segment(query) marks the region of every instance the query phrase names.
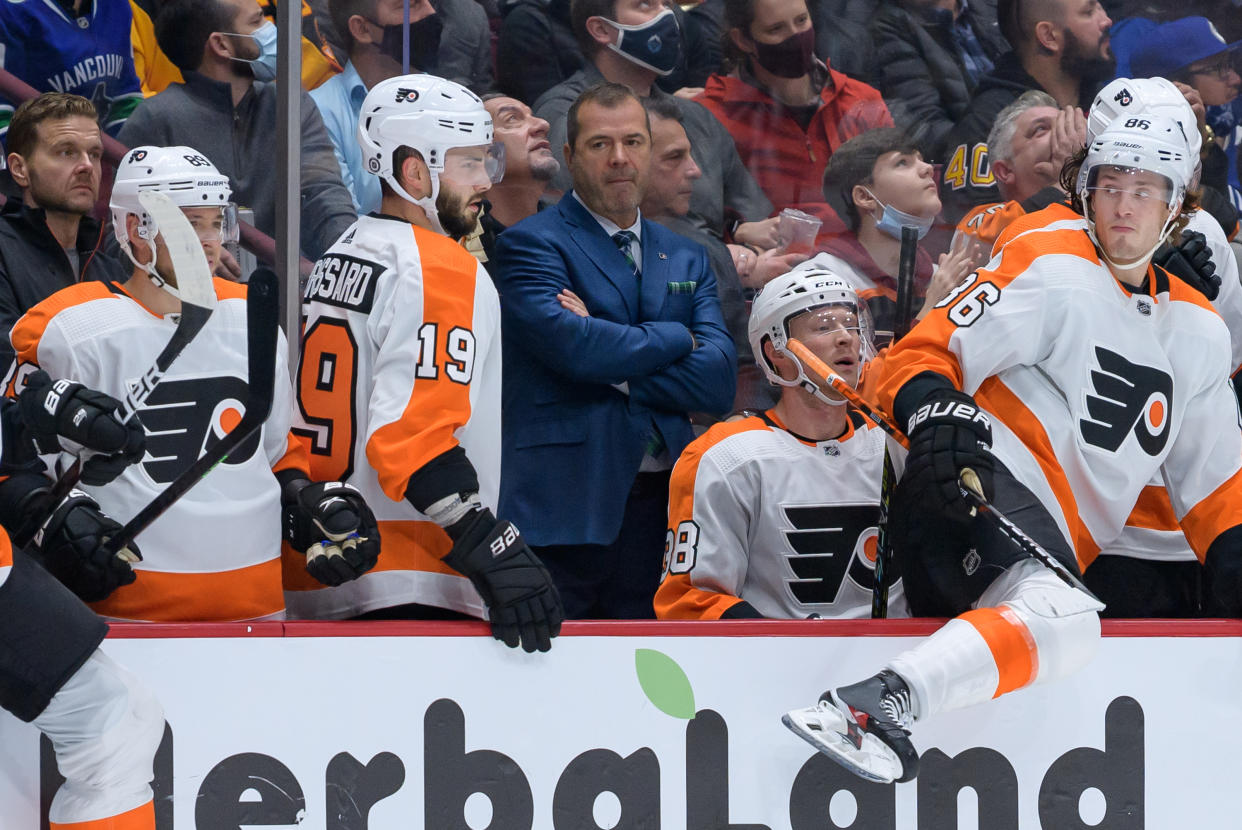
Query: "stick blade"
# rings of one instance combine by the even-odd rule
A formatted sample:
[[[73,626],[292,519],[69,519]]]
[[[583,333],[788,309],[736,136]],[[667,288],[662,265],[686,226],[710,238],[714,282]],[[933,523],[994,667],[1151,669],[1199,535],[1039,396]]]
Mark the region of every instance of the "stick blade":
[[[216,307],[216,297],[208,261],[196,232],[180,208],[166,194],[158,192],[140,192],[138,196],[140,204],[155,220],[170,256],[177,282],[177,290],[182,303],[212,309]]]

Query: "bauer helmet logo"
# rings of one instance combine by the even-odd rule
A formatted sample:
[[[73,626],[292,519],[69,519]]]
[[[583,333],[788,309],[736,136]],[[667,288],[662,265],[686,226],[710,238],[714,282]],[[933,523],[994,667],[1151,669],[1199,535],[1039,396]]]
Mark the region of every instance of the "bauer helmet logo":
[[[419,94],[418,90],[411,88],[398,88],[396,92],[395,103],[415,103],[419,98]]]
[[[1141,449],[1150,456],[1156,456],[1163,450],[1170,433],[1173,403],[1173,383],[1170,375],[1159,369],[1130,362],[1122,356],[1098,345],[1094,350],[1097,365],[1089,370],[1089,383],[1085,398],[1086,417],[1079,420],[1080,432],[1087,444],[1112,452],[1120,448],[1129,433],[1133,433]]]

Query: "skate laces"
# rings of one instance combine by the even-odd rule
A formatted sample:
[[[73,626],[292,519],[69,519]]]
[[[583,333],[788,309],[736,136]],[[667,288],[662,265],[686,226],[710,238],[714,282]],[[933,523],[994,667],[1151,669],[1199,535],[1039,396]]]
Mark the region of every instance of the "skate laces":
[[[885,682],[885,691],[880,700],[880,707],[885,717],[904,730],[907,730],[914,720],[910,690],[904,685],[895,690],[889,688]]]

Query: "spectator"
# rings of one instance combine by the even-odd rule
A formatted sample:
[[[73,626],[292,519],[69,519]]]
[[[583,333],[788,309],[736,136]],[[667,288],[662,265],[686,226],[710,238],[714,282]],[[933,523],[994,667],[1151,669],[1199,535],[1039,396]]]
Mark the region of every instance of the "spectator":
[[[883,431],[850,408],[837,392],[827,389],[807,391],[805,367],[786,347],[789,337],[798,339],[851,385],[857,384],[862,365],[874,352],[866,308],[848,282],[825,270],[809,269],[783,275],[766,284],[755,299],[749,327],[750,349],[766,375],[781,390],[777,404],[766,412],[715,425],[682,452],[671,479],[664,578],[655,597],[656,615],[663,619],[870,617],[875,561],[867,554],[876,546],[885,440]],[[890,616],[907,616],[900,581],[890,586]]]
[[[1206,17],[1187,17],[1157,26],[1147,32],[1136,42],[1131,60],[1135,76],[1143,77],[1161,77],[1193,87],[1206,108],[1204,178],[1210,182],[1223,178],[1227,181],[1232,202],[1236,208],[1242,208],[1242,187],[1239,183],[1237,164],[1238,131],[1234,103],[1242,89],[1242,82],[1236,64],[1241,41],[1228,44]]]
[[[329,8],[335,19],[335,27],[347,44],[348,60],[341,74],[311,92],[311,97],[318,107],[337,158],[343,183],[349,189],[358,215],[365,215],[378,209],[381,199],[380,180],[365,169],[362,152],[357,139],[358,115],[368,90],[378,83],[401,73],[402,45],[400,36],[404,21],[404,9],[401,0],[331,0]],[[437,15],[429,0],[414,0],[410,5],[411,35],[411,51],[419,47],[423,22]]]
[[[748,312],[743,296],[743,283],[760,285],[805,259],[804,253],[780,254],[774,249],[757,254],[746,246],[728,245],[698,228],[686,218],[694,182],[702,173],[691,154],[689,140],[682,125],[680,108],[669,98],[648,98],[644,103],[648,114],[652,139],[650,172],[640,207],[645,217],[704,246],[714,273],[724,321],[733,341],[738,358],[738,381],[732,411],[767,409],[774,401],[770,388],[754,362],[747,339],[746,324]]]
[[[556,206],[521,221],[499,237],[496,281],[503,298],[505,359],[501,511],[519,523],[558,584],[569,617],[650,618],[659,579],[671,464],[694,436],[687,412],[725,413],[733,399],[737,356],[721,317],[715,282],[705,250],[639,215],[641,188],[650,164],[650,129],[640,99],[625,86],[609,83],[589,88],[568,112],[568,156],[574,187]]]
[[[571,23],[570,0],[517,0],[503,18],[498,39],[497,68],[501,90],[523,102],[533,104],[547,91],[583,68],[586,62]],[[700,32],[689,25],[689,12],[683,13],[679,6],[672,5],[683,34],[683,50],[672,72],[657,79],[654,84],[670,94],[687,87],[701,87],[715,66],[712,62],[712,45]]]
[[[95,107],[100,127],[114,137],[143,97],[135,70],[131,47],[132,12],[126,2],[98,0],[48,0],[44,2],[7,2],[0,9],[0,67],[41,92],[71,93],[87,98]],[[0,97],[0,140],[4,140],[16,103]]]
[[[493,90],[495,85],[492,65],[491,30],[486,11],[476,0],[429,0],[436,11],[435,17],[425,18],[422,22],[433,30],[437,19],[442,30],[436,40],[436,63],[425,70],[468,87],[479,96]],[[395,42],[400,49],[400,39]]]
[[[511,225],[535,213],[551,179],[559,169],[559,163],[552,153],[547,138],[549,126],[545,120],[535,117],[527,105],[514,98],[498,94],[493,94],[484,98],[484,105],[493,120],[495,138],[504,148],[504,177],[492,185],[478,221],[478,251],[469,248],[483,263],[495,263],[495,244],[497,236]]]
[[[359,140],[371,171],[383,179],[381,212],[360,218],[316,265],[305,293],[303,355],[296,382],[302,421],[298,429],[310,440],[312,473],[340,477],[358,487],[376,511],[385,541],[380,567],[350,585],[322,589],[295,569],[286,571],[290,611],[301,617],[448,618],[489,616],[494,635],[512,647],[546,651],[559,630],[562,610],[549,576],[513,525],[494,516],[500,480],[500,310],[496,291],[484,267],[444,234],[476,216],[441,199],[447,180],[481,168],[493,172],[485,154],[493,138],[491,118],[476,95],[458,84],[430,75],[405,75],[382,81],[370,90],[363,104]],[[347,271],[361,275],[359,283],[337,279]]]
[[[274,234],[276,218],[276,167],[270,154],[279,94],[273,79],[275,25],[265,20],[256,0],[169,0],[157,19],[156,35],[160,46],[185,79],[140,104],[118,138],[127,145],[194,146],[228,177],[237,202],[254,210],[254,225],[268,235]],[[316,107],[306,93],[301,91],[301,247],[309,256],[316,256],[353,222],[355,213],[349,192],[343,185],[332,146]]]
[[[1057,108],[1055,99],[1041,90],[1029,90],[1000,112],[988,137],[990,165],[1002,201],[975,206],[958,223],[956,241],[965,236],[978,240],[985,250],[991,251],[998,236],[1017,217],[1065,200],[1068,196],[1060,187],[1060,171],[1065,161],[1086,144],[1086,119],[1076,107]]]
[[[819,62],[813,55],[814,31],[807,5],[800,0],[726,0],[725,13],[728,46],[726,64],[733,70],[727,75],[713,75],[698,99],[731,133],[742,160],[777,209],[793,207],[821,218],[821,239],[842,229],[840,220],[824,200],[820,184],[826,164],[841,143],[873,127],[891,126],[893,122],[878,91]]]
[[[899,0],[881,5],[871,29],[875,42],[875,86],[881,91],[897,125],[902,128],[917,142],[929,160],[938,160],[943,138],[957,121],[967,114],[972,93],[985,75],[993,70],[997,58],[1009,48],[998,27],[995,0]]]
[[[674,71],[681,33],[672,10],[660,0],[575,0],[573,7],[573,29],[588,62],[578,73],[547,91],[532,105],[535,113],[549,122],[551,146],[563,168],[553,182],[553,190],[563,192],[572,185],[562,154],[567,134],[566,113],[584,89],[605,80],[629,87],[640,98],[667,95],[654,85],[657,78]],[[718,237],[767,249],[777,245],[776,220],[764,220],[771,212],[771,204],[741,161],[727,129],[701,105],[679,99],[685,129],[691,141],[692,153],[704,176],[696,181],[690,214],[697,225]],[[649,53],[648,44],[663,44],[657,53]]]
[[[1051,95],[1060,107],[1076,106],[1085,111],[1099,88],[1112,77],[1114,65],[1109,42],[1110,19],[1097,0],[999,0],[998,14],[1001,31],[1013,48],[999,57],[992,72],[984,77],[972,96],[967,113],[947,132],[939,157],[945,160],[943,178],[946,218],[955,223],[975,205],[997,201],[998,193],[989,167],[986,138],[1001,110],[1028,89],[1041,89]]]
[[[825,199],[839,199],[850,232],[829,238],[825,250],[804,263],[802,268],[823,268],[848,279],[867,303],[879,334],[891,337],[896,323],[896,280],[901,251],[901,232],[903,225],[917,228],[921,240],[930,229],[941,208],[932,166],[924,162],[913,142],[896,127],[871,130],[843,144],[830,161],[822,181]],[[929,252],[920,245],[915,256],[915,298],[924,302],[918,317],[923,317],[937,301],[968,274],[980,252],[971,246],[962,246],[949,254],[942,254],[935,269]]]
[[[380,546],[373,517],[359,494],[333,482],[313,484],[307,479],[307,450],[290,432],[293,409],[283,334],[278,337],[275,401],[260,433],[239,446],[209,475],[136,537],[145,554],[129,584],[87,584],[74,590],[102,616],[120,620],[173,622],[278,619],[284,617],[280,552],[282,524],[305,569],[328,583],[353,578],[373,565]],[[161,227],[139,201],[138,193],[165,193],[186,214],[185,235],[196,234],[208,269],[215,268],[224,238],[228,183],[209,161],[189,147],[132,148],[118,168],[111,199],[114,233],[134,268],[124,286],[94,282],[70,286],[29,310],[14,327],[11,336],[20,374],[36,368],[89,383],[118,398],[130,395],[132,378],[142,377],[171,333],[182,306],[179,279],[193,265],[176,260],[175,228]],[[131,467],[104,488],[87,476],[90,461],[83,468],[82,486],[51,512],[45,527],[68,526],[86,551],[120,526],[142,510],[239,418],[238,401],[246,401],[248,377],[245,289],[219,279],[213,283],[217,308],[137,410],[150,432],[140,469]]]
[[[8,199],[0,213],[0,363],[7,368],[14,357],[7,336],[13,324],[31,307],[63,288],[85,280],[123,281],[126,273],[119,262],[104,250],[102,225],[89,215],[98,197],[102,172],[102,143],[96,108],[86,98],[66,93],[46,93],[19,106],[9,127],[7,165],[14,182],[22,189],[22,200]]]

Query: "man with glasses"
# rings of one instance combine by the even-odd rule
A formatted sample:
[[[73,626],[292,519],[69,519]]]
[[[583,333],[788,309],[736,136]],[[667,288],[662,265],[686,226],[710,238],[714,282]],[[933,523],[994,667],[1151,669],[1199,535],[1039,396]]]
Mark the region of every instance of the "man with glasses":
[[[918,754],[907,733],[912,724],[1031,685],[1067,676],[1090,660],[1098,643],[1100,601],[1080,587],[1079,574],[1121,531],[1135,502],[1153,477],[1163,476],[1180,528],[1209,571],[1222,614],[1235,617],[1242,609],[1242,438],[1230,382],[1230,339],[1224,322],[1196,290],[1151,263],[1152,253],[1195,205],[1189,190],[1196,162],[1179,121],[1157,114],[1118,118],[1066,167],[1073,206],[1054,205],[1013,222],[1014,237],[889,352],[878,397],[910,440],[892,507],[892,534],[912,613],[955,618],[913,649],[893,657],[874,677],[825,692],[817,706],[788,713],[784,722],[803,738],[862,777],[882,782],[911,780],[918,773]],[[962,483],[972,469],[984,497],[1044,550],[1041,559],[980,515]]]
[[[661,619],[848,618],[870,617],[884,446],[884,432],[849,406],[836,391],[805,386],[805,367],[786,345],[796,338],[849,384],[856,386],[863,364],[875,354],[867,308],[849,283],[826,269],[807,269],[784,274],[765,285],[754,300],[749,327],[750,347],[768,379],[780,389],[780,400],[769,410],[715,425],[683,451],[672,473],[663,578],[653,604]],[[906,616],[899,581],[890,588],[890,616]]]
[[[362,106],[358,138],[368,170],[381,179],[381,212],[360,218],[317,262],[305,289],[303,351],[296,381],[300,419],[298,431],[309,438],[312,473],[356,484],[376,511],[384,542],[377,569],[350,584],[324,589],[294,569],[287,571],[290,611],[300,617],[413,619],[490,618],[494,636],[511,647],[547,651],[560,628],[562,608],[550,578],[515,526],[494,516],[500,484],[500,312],[498,295],[485,268],[451,238],[474,226],[484,191],[502,174],[502,149],[493,143],[493,121],[478,97],[460,84],[430,75],[405,75],[385,80],[371,89]]]

